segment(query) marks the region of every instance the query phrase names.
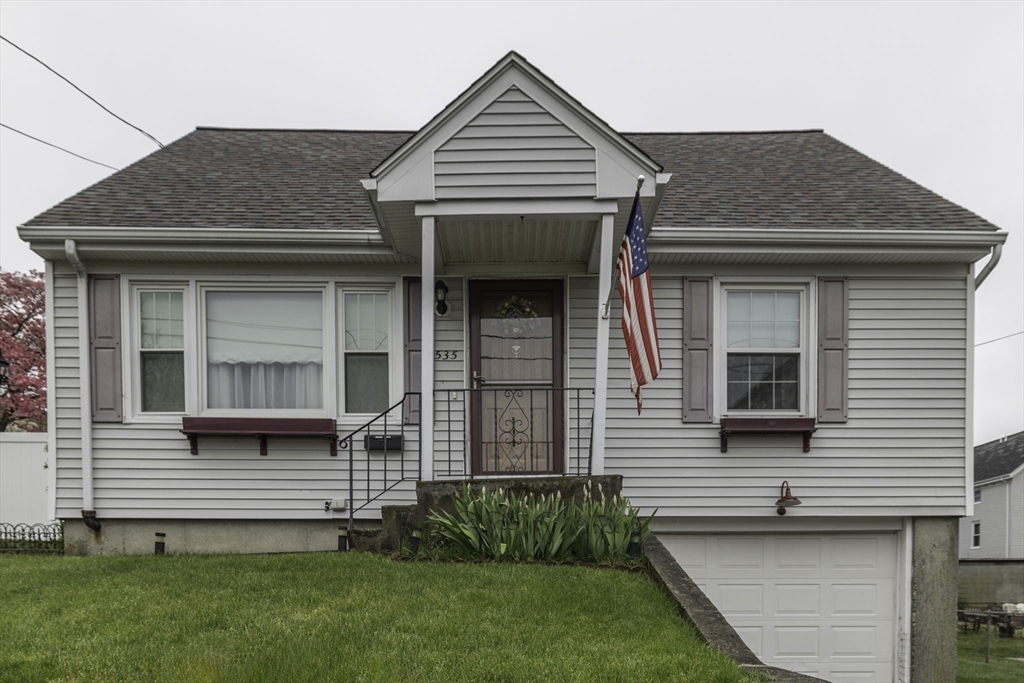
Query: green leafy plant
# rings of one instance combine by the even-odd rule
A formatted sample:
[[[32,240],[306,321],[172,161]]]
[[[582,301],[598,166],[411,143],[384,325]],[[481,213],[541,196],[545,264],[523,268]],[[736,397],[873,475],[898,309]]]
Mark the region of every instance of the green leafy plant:
[[[650,532],[651,517],[640,521],[639,511],[620,495],[606,497],[599,483],[596,496],[589,481],[584,489],[582,505],[571,499],[567,504],[560,493],[550,495],[520,494],[500,488],[483,487],[477,494],[467,485],[453,497],[455,515],[442,511],[434,511],[427,519],[447,546],[461,551],[467,558],[516,561],[557,561],[566,560],[604,562],[631,560],[631,542],[641,545]]]

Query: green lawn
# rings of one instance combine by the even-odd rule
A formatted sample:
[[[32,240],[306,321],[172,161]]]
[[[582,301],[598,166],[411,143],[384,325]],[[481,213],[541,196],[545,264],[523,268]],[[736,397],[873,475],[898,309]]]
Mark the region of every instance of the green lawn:
[[[79,558],[0,555],[0,681],[170,681],[318,681],[750,681],[730,660],[703,646],[655,585],[642,575],[577,567],[394,562],[379,556],[351,553],[255,556],[164,556]]]
[[[991,641],[991,655],[989,664],[985,662],[986,642],[985,626],[979,633],[959,633],[958,639],[957,683],[1019,683],[1024,680],[1024,662],[1008,661],[1009,657],[1024,658],[1024,632],[1018,631],[1013,639],[998,637],[994,626]]]

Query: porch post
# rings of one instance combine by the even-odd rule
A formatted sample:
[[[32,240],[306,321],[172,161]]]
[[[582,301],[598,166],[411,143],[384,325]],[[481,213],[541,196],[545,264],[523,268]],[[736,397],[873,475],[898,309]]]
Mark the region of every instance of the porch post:
[[[591,473],[595,475],[604,475],[606,410],[607,400],[610,323],[608,316],[610,310],[605,311],[605,293],[611,284],[612,264],[610,257],[613,246],[614,214],[603,214],[601,220],[601,232],[598,257],[599,261],[599,280],[597,308],[597,326],[594,409],[592,431]]]
[[[425,216],[421,218],[422,228],[421,277],[421,328],[422,332],[421,351],[420,447],[420,480],[430,482],[433,478],[434,417],[433,398],[434,379],[435,315],[434,289],[435,273],[435,217]]]

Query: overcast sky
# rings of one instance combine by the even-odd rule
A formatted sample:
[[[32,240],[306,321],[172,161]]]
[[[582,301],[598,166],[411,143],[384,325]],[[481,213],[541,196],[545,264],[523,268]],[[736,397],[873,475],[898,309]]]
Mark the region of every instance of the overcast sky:
[[[20,2],[0,2],[0,33],[47,63],[116,113],[168,144],[198,126],[417,130],[510,49],[516,50],[619,131],[721,131],[819,128],[1009,232],[1001,263],[977,294],[977,343],[1020,332],[1024,326],[1024,3],[612,3],[232,3]],[[106,113],[10,45],[0,43],[0,122],[118,169],[155,150],[151,141]],[[16,236],[16,226],[112,172],[0,129],[0,266],[11,271],[43,266]],[[975,444],[1024,430],[1024,334],[977,347]]]

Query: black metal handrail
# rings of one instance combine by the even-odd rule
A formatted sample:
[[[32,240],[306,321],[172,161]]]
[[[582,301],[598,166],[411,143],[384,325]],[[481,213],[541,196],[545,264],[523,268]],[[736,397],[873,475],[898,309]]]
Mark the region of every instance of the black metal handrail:
[[[472,449],[471,443],[476,441],[481,453],[476,474],[490,476],[498,474],[541,473],[558,476],[590,474],[593,439],[593,388],[531,386],[517,383],[512,386],[493,386],[478,388],[435,389],[435,413],[439,423],[435,428],[435,443],[445,442],[447,471],[437,467],[435,473],[441,476],[474,477],[474,468],[470,466],[465,452]],[[590,399],[589,421],[585,415],[584,399]],[[477,427],[471,424],[474,410],[479,414]]]
[[[348,452],[349,467],[348,530],[352,529],[356,513],[405,481],[419,477],[419,456],[408,476],[406,472],[405,444],[407,408],[411,405],[411,399],[420,397],[419,392],[407,392],[400,401],[340,439],[339,446]],[[355,444],[359,434],[363,434],[363,447],[366,451],[365,487],[359,486],[360,493],[366,492],[360,504],[356,506],[357,474],[355,464]],[[382,452],[381,460],[382,464],[380,487],[373,487],[371,452]],[[418,435],[417,457],[422,451],[422,435]],[[398,464],[389,455],[397,453]],[[391,473],[396,478],[389,483]],[[389,472],[389,461],[393,466]]]

